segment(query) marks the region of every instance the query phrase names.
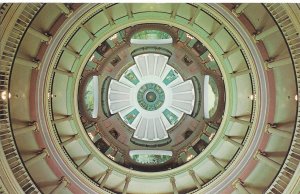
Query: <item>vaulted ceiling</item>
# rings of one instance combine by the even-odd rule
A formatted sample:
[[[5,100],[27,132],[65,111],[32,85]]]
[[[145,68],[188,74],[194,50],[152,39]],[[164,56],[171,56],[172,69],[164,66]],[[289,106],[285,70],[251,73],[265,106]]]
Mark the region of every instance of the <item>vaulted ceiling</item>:
[[[0,5],[0,65],[0,193],[129,193],[133,194],[152,193],[216,193],[249,194],[270,193],[300,193],[300,140],[299,117],[298,113],[300,73],[300,9],[298,4],[190,4],[137,4],[104,4],[48,3],[13,4],[4,3]],[[108,102],[104,100],[108,77],[117,82],[124,72],[135,65],[134,57],[147,53],[167,56],[168,64],[182,75],[182,83],[192,83],[192,77],[199,77],[199,84],[190,95],[197,94],[194,100],[204,96],[202,89],[205,74],[214,78],[219,101],[212,119],[203,118],[203,109],[205,100],[198,100],[199,114],[189,110],[180,121],[172,126],[166,141],[146,144],[143,149],[156,150],[155,145],[160,144],[160,150],[172,149],[176,155],[166,167],[148,167],[146,171],[140,166],[128,165],[129,157],[128,146],[131,150],[143,148],[141,140],[131,141],[130,136],[134,133],[132,127],[125,124],[124,119],[105,111]],[[99,81],[99,109],[97,118],[90,117],[84,107],[84,89],[91,76],[97,76]],[[172,39],[173,43],[160,44],[148,42],[134,44],[130,38],[139,38],[148,36],[165,39]],[[158,34],[135,34],[144,30],[161,30]],[[207,143],[198,153],[195,147],[200,140]],[[192,134],[185,138],[181,133],[185,130]],[[103,139],[102,143],[97,144],[99,139]]]

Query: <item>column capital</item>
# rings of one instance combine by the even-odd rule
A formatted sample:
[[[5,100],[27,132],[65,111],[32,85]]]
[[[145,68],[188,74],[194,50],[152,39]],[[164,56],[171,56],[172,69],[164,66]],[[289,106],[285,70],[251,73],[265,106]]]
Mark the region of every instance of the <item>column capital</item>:
[[[210,160],[214,160],[215,159],[213,155],[211,154],[206,157]]]
[[[41,61],[35,58],[34,59],[33,57],[32,62],[36,64],[36,66],[34,67],[32,67],[32,69],[39,70],[41,65]]]
[[[73,13],[73,10],[69,9],[69,7],[68,7],[63,3],[56,3],[57,6],[67,18],[68,17]]]
[[[238,193],[243,194],[250,194],[246,188],[244,187],[245,185],[243,184],[245,183],[240,180],[241,179],[236,179],[238,180],[234,181],[233,186],[236,190],[237,188]]]
[[[242,3],[237,6],[235,6],[235,8],[231,11],[235,12],[235,14],[239,15],[237,17],[244,12],[244,11],[248,5],[248,3]]]
[[[276,128],[277,128],[277,124],[273,123],[269,123],[267,124],[269,127]]]
[[[195,171],[192,169],[191,169],[188,171],[190,175],[195,175]]]
[[[94,155],[90,153],[87,158],[88,160],[92,160],[94,156]]]
[[[244,183],[239,177],[238,179],[237,179],[234,181],[233,181],[232,185],[235,189],[237,184],[241,184],[243,187]]]
[[[48,36],[48,41],[45,41],[45,42],[48,46],[51,42],[53,38],[53,36],[52,36],[47,33],[44,35]]]
[[[38,124],[35,120],[33,123],[32,121],[32,126],[35,126],[37,128],[33,131],[35,132],[38,132],[39,131]]]
[[[39,152],[40,154],[45,153],[46,155],[46,157],[50,157],[48,150],[45,148],[44,148]]]
[[[224,135],[223,138],[226,142],[227,141],[230,139],[227,135]]]
[[[69,182],[65,176],[62,176],[60,180],[62,183],[64,181]]]
[[[107,174],[111,174],[112,173],[112,169],[110,168],[109,167],[106,171]]]
[[[257,30],[256,32],[251,35],[251,37],[253,41],[255,44],[259,43],[259,40],[256,40],[256,35],[257,35],[259,31]]]
[[[233,10],[231,11],[234,16],[238,18],[240,15],[240,13],[237,13],[235,9],[231,9]]]
[[[271,126],[270,123],[266,124],[265,131],[265,132],[269,134],[270,133],[268,129],[271,127]]]
[[[254,156],[255,161],[256,160],[259,160],[258,156],[261,155],[262,156],[266,156],[266,153],[260,150],[257,150]]]
[[[268,67],[269,63],[266,61],[264,61],[263,65],[265,70],[268,71],[272,69]]]
[[[70,9],[68,14],[65,14],[65,15],[67,18],[71,16],[73,14],[73,10]]]
[[[73,136],[74,138],[74,140],[78,140],[80,137],[79,133],[78,133]],[[90,153],[89,157],[91,155]]]
[[[57,194],[61,193],[64,188],[67,187],[67,186],[70,182],[63,176],[62,176],[59,181],[59,183],[51,192],[51,194]]]
[[[126,175],[125,181],[128,182],[131,180],[131,175]]]
[[[170,181],[171,183],[175,183],[175,178],[174,177],[170,177]]]
[[[277,59],[275,57],[271,57],[265,61],[268,63],[271,63],[275,61]]]
[[[65,184],[65,187],[69,185],[70,183],[70,181],[64,176],[62,176],[59,181],[61,185],[62,184]]]

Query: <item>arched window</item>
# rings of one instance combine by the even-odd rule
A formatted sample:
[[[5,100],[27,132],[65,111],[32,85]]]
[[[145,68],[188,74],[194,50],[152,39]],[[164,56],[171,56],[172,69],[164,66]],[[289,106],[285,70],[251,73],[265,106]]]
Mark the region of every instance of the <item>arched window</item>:
[[[98,110],[98,78],[97,76],[93,76],[88,82],[86,86],[86,88],[84,94],[84,100],[86,107],[86,108],[89,113],[93,118],[97,118]]]
[[[173,154],[172,151],[160,150],[131,150],[129,153],[130,156],[135,162],[148,165],[161,164],[166,162],[170,159],[171,159]]]
[[[216,82],[215,82],[214,78],[208,75],[205,75],[204,82],[204,114],[205,118],[211,118],[215,113],[217,109],[218,103],[219,94]]]
[[[171,36],[167,33],[162,31],[156,30],[145,30],[136,33],[133,35],[130,42],[133,44],[169,44],[173,42],[173,40]]]

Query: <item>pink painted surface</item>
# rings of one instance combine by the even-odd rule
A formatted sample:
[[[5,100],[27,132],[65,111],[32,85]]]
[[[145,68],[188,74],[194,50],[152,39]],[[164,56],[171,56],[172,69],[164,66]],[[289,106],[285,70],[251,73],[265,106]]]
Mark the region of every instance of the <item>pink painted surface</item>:
[[[264,61],[268,60],[269,58],[269,56],[264,44],[262,41],[258,41],[256,44],[256,45],[258,48]]]
[[[59,17],[51,28],[49,32],[50,35],[54,36],[55,34],[67,18],[65,15],[61,14],[61,16]]]
[[[241,15],[237,18],[239,19],[242,24],[243,22],[243,24],[248,31],[251,35],[256,33],[256,30],[250,21],[246,16],[245,14],[239,14]]]
[[[44,42],[43,42],[40,47],[38,52],[36,58],[38,61],[41,61],[44,56],[45,53],[48,47],[48,45]]]
[[[235,7],[236,6],[232,3],[224,3],[223,5],[229,9],[230,11],[234,9]]]
[[[36,104],[35,95],[36,87],[36,83],[38,72],[38,70],[34,69],[32,69],[32,71],[30,81],[29,95],[29,99],[30,115],[31,121],[35,121],[37,120],[36,113],[35,102]]]

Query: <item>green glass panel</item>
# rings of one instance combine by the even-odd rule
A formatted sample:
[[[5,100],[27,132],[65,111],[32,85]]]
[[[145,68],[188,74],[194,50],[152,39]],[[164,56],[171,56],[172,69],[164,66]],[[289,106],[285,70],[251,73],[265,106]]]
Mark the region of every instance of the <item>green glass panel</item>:
[[[169,123],[173,125],[177,123],[178,121],[178,117],[173,113],[171,111],[167,109],[166,108],[163,112],[164,115],[169,122]]]
[[[139,83],[139,80],[132,70],[129,70],[125,72],[125,78],[135,85]]]
[[[215,99],[213,107],[209,110],[209,116],[210,118],[214,115],[216,111],[218,106],[218,102],[219,94],[216,82],[215,83],[214,77],[213,79],[210,75],[209,80],[209,84],[212,89],[213,92],[215,96]]]
[[[145,31],[138,32],[132,36],[132,39],[145,39],[143,40],[152,39],[150,40],[157,39],[170,39],[171,37],[168,33],[157,30],[143,30]]]
[[[90,113],[88,114],[92,114],[92,113],[94,109],[94,101],[93,88],[93,84],[92,79],[90,79],[87,84],[86,87],[84,94],[84,100],[87,110]]]
[[[139,154],[131,156],[132,159],[137,162],[143,164],[152,164],[150,165],[156,164],[160,164],[164,163],[170,159],[172,158],[172,156],[166,155],[162,155],[146,154]]]
[[[128,123],[131,124],[132,124],[135,119],[139,113],[140,112],[136,109],[134,109],[126,115],[124,120]]]
[[[166,77],[165,77],[163,81],[165,85],[168,85],[173,81],[179,77],[178,73],[175,71],[171,69],[168,73]]]

